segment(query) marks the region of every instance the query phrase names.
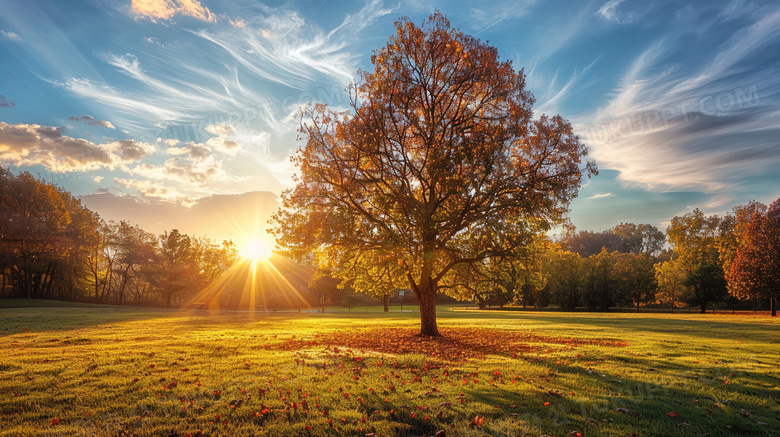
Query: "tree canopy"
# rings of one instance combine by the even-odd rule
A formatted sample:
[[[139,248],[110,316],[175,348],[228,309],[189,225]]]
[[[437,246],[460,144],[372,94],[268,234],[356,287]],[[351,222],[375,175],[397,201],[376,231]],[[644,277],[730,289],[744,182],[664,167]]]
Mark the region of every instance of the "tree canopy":
[[[758,296],[770,298],[772,316],[776,315],[777,309],[776,300],[780,290],[780,198],[767,208],[756,207],[746,222],[741,234],[742,243],[736,251],[736,256],[730,267],[729,282],[729,287],[732,294],[740,298]]]
[[[374,72],[360,71],[351,92],[351,111],[335,112],[320,104],[303,111],[301,131],[306,141],[293,159],[299,170],[296,187],[283,193],[283,207],[275,216],[277,241],[293,255],[315,250],[319,260],[359,291],[411,287],[421,307],[421,335],[438,336],[435,309],[436,292],[466,295],[488,261],[511,257],[535,235],[563,222],[570,201],[577,195],[583,173],[596,171],[593,162],[581,167],[586,148],[572,131],[570,123],[558,115],[532,118],[533,95],[525,89],[525,76],[507,61],[500,61],[495,48],[453,28],[443,15],[438,12],[418,26],[405,17],[396,22],[396,34],[371,57]]]

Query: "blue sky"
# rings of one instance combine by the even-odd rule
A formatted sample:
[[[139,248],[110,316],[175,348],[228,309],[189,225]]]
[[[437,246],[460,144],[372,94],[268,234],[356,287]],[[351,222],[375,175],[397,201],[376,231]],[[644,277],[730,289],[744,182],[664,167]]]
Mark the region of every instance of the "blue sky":
[[[277,2],[169,0],[35,1],[0,0],[0,153],[1,165],[38,174],[83,197],[89,206],[110,216],[111,205],[132,202],[137,216],[154,216],[172,205],[191,206],[204,197],[260,191],[280,192],[291,184],[289,157],[298,146],[294,113],[300,105],[315,101],[346,108],[346,88],[358,68],[369,69],[371,52],[383,45],[394,31],[393,22],[404,15],[418,23],[439,8],[454,26],[497,47],[501,57],[526,70],[528,87],[536,97],[535,113],[558,113],[571,120],[602,172],[586,183],[572,206],[571,219],[579,229],[603,230],[623,221],[655,224],[663,229],[671,218],[698,208],[718,215],[752,199],[768,203],[780,196],[780,5],[775,1],[492,1],[488,6],[452,1],[351,2],[326,0]]]

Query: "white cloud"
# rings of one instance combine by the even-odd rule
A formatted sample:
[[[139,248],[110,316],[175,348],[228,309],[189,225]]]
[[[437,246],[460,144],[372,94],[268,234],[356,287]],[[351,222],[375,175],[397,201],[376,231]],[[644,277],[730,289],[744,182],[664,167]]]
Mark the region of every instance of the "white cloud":
[[[151,155],[155,151],[151,145],[130,140],[115,141],[97,144],[84,139],[70,137],[63,134],[61,128],[31,124],[8,124],[0,121],[0,160],[18,165],[41,165],[53,172],[67,172],[92,170],[100,168],[114,169]]]
[[[187,206],[193,204],[193,199],[175,188],[162,185],[154,181],[133,179],[118,178],[114,178],[114,182],[122,186],[135,190],[144,197],[163,200],[168,202],[182,204]]]
[[[11,31],[8,31],[0,30],[0,35],[1,35],[7,39],[16,42],[22,42],[23,38],[19,35]]]
[[[631,20],[630,16],[621,17],[618,12],[617,9],[620,4],[624,2],[624,0],[611,0],[601,6],[597,12],[597,14],[607,21],[610,21],[618,23],[623,23],[630,22]]]
[[[174,157],[167,159],[162,165],[144,164],[138,165],[129,170],[133,174],[157,181],[170,181],[187,185],[194,185],[200,187],[216,182],[225,181],[236,181],[242,179],[231,175],[224,170],[222,160],[217,157],[209,144],[203,143],[188,142],[181,146],[167,148],[166,153]]]
[[[132,14],[138,17],[147,18],[153,21],[160,20],[169,20],[178,14],[191,17],[208,22],[216,22],[216,17],[211,11],[196,0],[132,0],[131,5],[131,10]]]
[[[610,191],[610,193],[601,193],[597,194],[584,198],[584,200],[591,199],[597,199],[602,198],[613,197],[613,195]]]

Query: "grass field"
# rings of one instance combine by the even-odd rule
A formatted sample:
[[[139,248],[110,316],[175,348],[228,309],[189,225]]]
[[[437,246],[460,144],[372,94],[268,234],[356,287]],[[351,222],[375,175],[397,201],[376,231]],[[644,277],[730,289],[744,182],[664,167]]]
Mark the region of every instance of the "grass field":
[[[382,313],[380,307],[322,314],[179,311],[92,306],[0,308],[0,435],[56,435],[367,436],[431,436],[444,429],[447,436],[540,436],[780,435],[780,320],[745,316],[482,312],[439,307],[439,323],[447,340],[423,340],[413,337],[418,313]]]

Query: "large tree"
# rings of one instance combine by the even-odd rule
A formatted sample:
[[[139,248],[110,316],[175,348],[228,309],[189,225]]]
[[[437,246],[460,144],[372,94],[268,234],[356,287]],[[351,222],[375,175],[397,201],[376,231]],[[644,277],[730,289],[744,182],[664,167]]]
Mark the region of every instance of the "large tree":
[[[739,298],[759,296],[770,299],[771,315],[776,317],[777,311],[776,301],[780,290],[780,198],[766,208],[756,208],[747,222],[741,238],[741,243],[736,251],[736,256],[730,266],[730,274],[728,275],[729,287],[732,294]]]
[[[511,62],[500,61],[496,49],[453,28],[442,14],[436,13],[418,27],[406,17],[396,22],[396,34],[371,57],[374,72],[360,71],[351,93],[351,110],[337,113],[320,104],[304,111],[301,131],[307,142],[293,159],[299,170],[296,188],[283,194],[283,207],[275,216],[275,233],[281,245],[296,255],[315,250],[320,261],[358,290],[368,292],[377,287],[410,287],[418,299],[421,318],[421,336],[438,336],[435,301],[437,291],[461,296],[470,295],[472,282],[488,264],[510,256],[535,235],[564,220],[570,201],[577,195],[582,175],[581,163],[587,149],[573,133],[570,123],[559,116],[532,118],[533,98],[525,88],[524,73],[513,69]],[[588,174],[596,168],[589,163]]]
[[[702,314],[706,311],[706,305],[721,300],[725,295],[725,275],[720,257],[720,247],[731,225],[725,224],[722,219],[715,215],[707,216],[699,209],[695,210],[682,216],[677,216],[672,219],[670,225],[667,229],[667,238],[674,251],[672,262],[680,265],[672,267],[682,269],[686,276],[683,284],[688,287],[691,292],[689,302],[700,306]]]

